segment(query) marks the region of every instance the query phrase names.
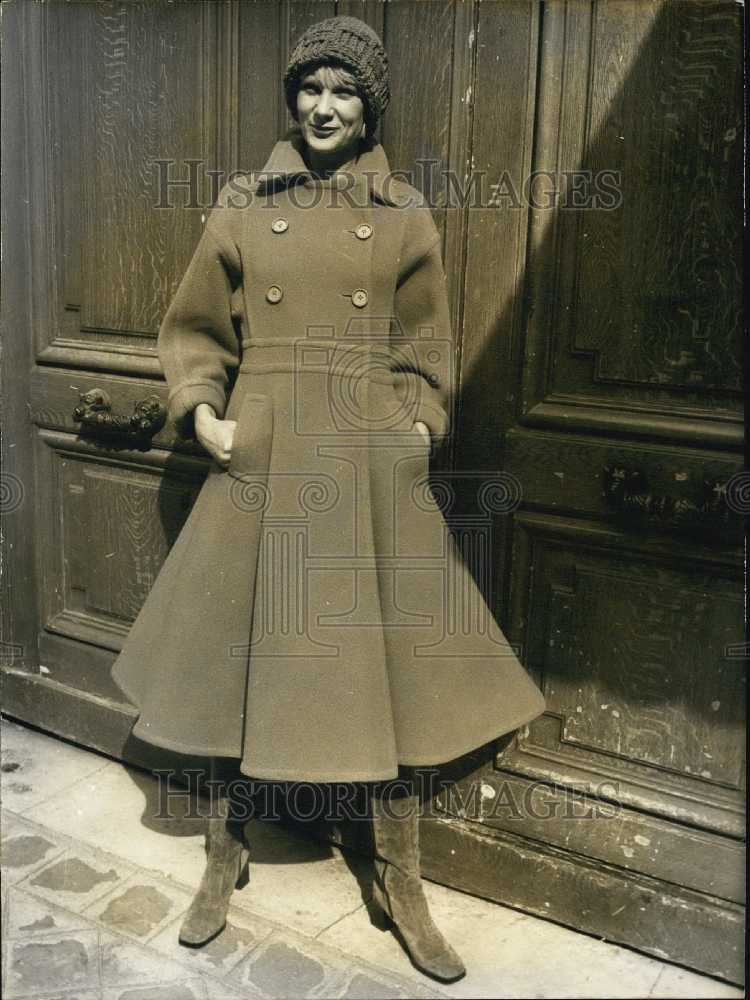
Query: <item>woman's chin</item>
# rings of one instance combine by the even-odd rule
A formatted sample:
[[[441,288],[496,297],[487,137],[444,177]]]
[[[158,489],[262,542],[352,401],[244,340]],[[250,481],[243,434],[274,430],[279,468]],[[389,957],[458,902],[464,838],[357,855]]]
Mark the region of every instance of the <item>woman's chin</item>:
[[[309,131],[304,135],[309,146],[316,151],[334,154],[344,145],[338,136],[321,137]]]

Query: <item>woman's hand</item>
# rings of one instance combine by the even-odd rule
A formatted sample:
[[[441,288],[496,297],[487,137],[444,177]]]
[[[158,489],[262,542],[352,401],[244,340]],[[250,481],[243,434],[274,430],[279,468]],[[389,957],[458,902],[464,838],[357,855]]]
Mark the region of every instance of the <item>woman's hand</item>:
[[[414,428],[418,430],[423,437],[428,447],[431,447],[431,437],[430,430],[424,422],[420,421],[415,421]]]
[[[206,403],[202,403],[195,407],[194,419],[196,438],[222,468],[226,468],[230,463],[232,445],[236,424],[235,420],[225,420],[217,418],[213,407]]]

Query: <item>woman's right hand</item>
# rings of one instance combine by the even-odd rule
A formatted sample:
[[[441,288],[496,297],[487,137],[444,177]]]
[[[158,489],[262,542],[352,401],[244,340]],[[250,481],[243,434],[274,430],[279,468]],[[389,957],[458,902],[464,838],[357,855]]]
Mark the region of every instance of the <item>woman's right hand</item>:
[[[194,422],[197,439],[222,468],[227,468],[230,462],[232,445],[236,424],[235,420],[225,420],[217,418],[213,407],[206,403],[201,403],[195,408]]]

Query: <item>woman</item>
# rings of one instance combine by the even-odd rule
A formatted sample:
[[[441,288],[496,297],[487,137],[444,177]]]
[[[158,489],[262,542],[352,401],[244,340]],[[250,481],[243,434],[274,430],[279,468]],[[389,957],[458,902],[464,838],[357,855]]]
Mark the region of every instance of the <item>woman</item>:
[[[423,490],[432,442],[448,434],[451,354],[449,310],[437,228],[416,190],[390,176],[387,159],[372,134],[389,101],[387,59],[378,35],[355,17],[334,17],[309,28],[293,51],[284,79],[287,102],[298,127],[275,147],[263,173],[248,188],[230,184],[222,193],[159,333],[158,350],[169,385],[169,413],[184,435],[194,434],[214,460],[193,509],[143,606],[114,669],[115,679],[140,711],[134,735],[175,751],[237,761],[244,775],[277,781],[370,782],[375,852],[374,902],[395,924],[415,966],[445,982],[463,976],[465,968],[430,918],[419,875],[417,804],[410,768],[451,760],[529,721],[542,711],[544,701],[496,627],[453,628],[457,594],[480,622],[487,607],[455,548],[435,499]],[[209,819],[205,876],[179,934],[184,944],[200,945],[223,929],[232,889],[246,878],[247,845],[231,823],[231,804],[224,795],[219,815]],[[400,797],[386,798],[381,783],[401,776]]]

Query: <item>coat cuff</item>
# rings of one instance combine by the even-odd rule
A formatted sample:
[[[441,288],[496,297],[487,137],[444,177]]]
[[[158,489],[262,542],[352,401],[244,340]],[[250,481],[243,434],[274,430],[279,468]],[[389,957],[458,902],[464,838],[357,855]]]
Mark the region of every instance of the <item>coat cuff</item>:
[[[212,406],[218,418],[223,418],[227,403],[224,391],[213,382],[207,381],[195,381],[181,384],[169,394],[167,402],[168,415],[182,437],[191,438],[195,437],[194,422],[194,410],[201,403],[206,403]]]

